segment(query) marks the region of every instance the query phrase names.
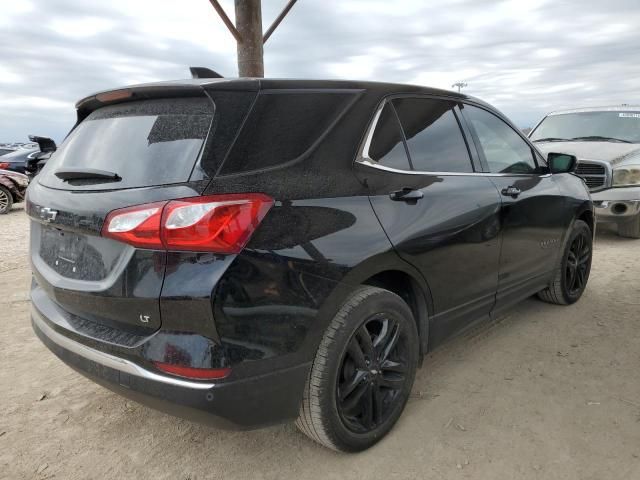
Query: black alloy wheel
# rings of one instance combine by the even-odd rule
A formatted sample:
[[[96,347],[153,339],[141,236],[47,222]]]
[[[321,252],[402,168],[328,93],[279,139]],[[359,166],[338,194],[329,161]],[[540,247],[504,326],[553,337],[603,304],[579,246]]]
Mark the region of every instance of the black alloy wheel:
[[[590,274],[593,250],[593,233],[588,224],[581,220],[576,220],[566,242],[564,251],[559,260],[558,265],[553,274],[553,279],[548,287],[538,293],[538,297],[545,302],[561,305],[567,305],[575,303],[585,291]]]
[[[574,237],[567,254],[565,274],[566,284],[569,295],[573,297],[583,291],[586,285],[590,269],[592,253],[591,250],[591,242],[586,232],[582,231]]]
[[[296,425],[306,435],[323,445],[338,451],[353,452],[364,450],[377,442],[389,432],[402,413],[411,392],[419,357],[419,340],[416,321],[408,304],[399,296],[387,290],[371,286],[362,286],[355,290],[344,302],[326,329],[310,371]]]
[[[370,432],[387,420],[401,399],[401,393],[407,380],[407,341],[401,331],[402,327],[400,323],[380,313],[367,320],[353,333],[342,361],[337,384],[337,406],[340,417],[347,428],[356,433]]]

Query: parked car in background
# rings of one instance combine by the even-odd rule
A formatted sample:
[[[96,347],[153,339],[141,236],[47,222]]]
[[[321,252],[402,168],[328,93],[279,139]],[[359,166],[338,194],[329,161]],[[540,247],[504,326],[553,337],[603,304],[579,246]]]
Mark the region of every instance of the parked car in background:
[[[52,352],[86,376],[119,393],[176,415],[226,427],[251,428],[295,419],[300,430],[322,445],[341,451],[360,451],[378,442],[394,425],[409,398],[416,370],[425,353],[473,322],[494,315],[536,293],[546,302],[565,305],[578,301],[586,286],[591,266],[594,212],[586,185],[572,173],[575,156],[550,154],[547,162],[520,131],[490,105],[463,94],[415,86],[367,82],[251,79],[199,79],[144,85],[91,95],[77,104],[79,122],[29,188],[27,211],[31,221],[32,323],[35,333]]]
[[[9,212],[13,204],[22,202],[25,197],[25,193],[29,183],[29,178],[25,175],[17,172],[0,169],[0,214],[4,214]]]
[[[29,136],[31,143],[6,148],[14,148],[10,152],[0,157],[0,169],[8,170],[26,174],[31,177],[37,175],[51,155],[57,148],[55,143],[51,138],[35,136]]]
[[[0,146],[0,157],[7,154],[12,152],[15,151],[15,148],[4,147]]]
[[[0,169],[22,173],[24,174],[26,170],[27,162],[34,159],[40,151],[38,147],[34,148],[19,148],[0,157]]]
[[[28,138],[37,145],[38,150],[36,153],[29,156],[25,165],[25,173],[32,178],[36,176],[42,169],[53,153],[56,151],[57,147],[54,141],[47,137],[43,137],[32,135]]]
[[[598,221],[616,223],[619,235],[632,238],[640,238],[640,106],[624,106],[573,109],[550,113],[530,132],[530,138],[542,152],[559,152],[575,155],[578,159],[577,174],[583,178],[590,190],[596,209]]]

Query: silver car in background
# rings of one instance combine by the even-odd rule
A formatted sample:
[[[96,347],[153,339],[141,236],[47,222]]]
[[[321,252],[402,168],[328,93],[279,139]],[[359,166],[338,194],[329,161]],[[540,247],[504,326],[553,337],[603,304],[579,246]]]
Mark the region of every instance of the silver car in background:
[[[544,117],[528,136],[545,155],[550,152],[564,153],[576,156],[578,163],[575,173],[583,178],[590,190],[596,209],[598,222],[611,222],[617,224],[619,236],[634,238],[640,238],[640,106],[623,105],[619,106],[583,108],[553,112]]]

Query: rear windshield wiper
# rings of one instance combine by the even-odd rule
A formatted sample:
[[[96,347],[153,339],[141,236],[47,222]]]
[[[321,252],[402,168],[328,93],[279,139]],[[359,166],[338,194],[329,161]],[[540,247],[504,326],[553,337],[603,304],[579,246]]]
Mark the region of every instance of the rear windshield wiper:
[[[564,138],[550,137],[544,137],[546,138],[541,138],[533,140],[534,144],[536,142],[552,142],[563,141],[567,141],[569,140]]]
[[[601,136],[585,136],[583,137],[577,137],[570,139],[573,141],[608,141],[626,143],[634,143],[628,140],[613,137]]]
[[[117,181],[121,180],[121,178],[117,173],[103,170],[88,168],[70,168],[66,169],[59,169],[53,174],[64,181],[80,179],[101,179]]]

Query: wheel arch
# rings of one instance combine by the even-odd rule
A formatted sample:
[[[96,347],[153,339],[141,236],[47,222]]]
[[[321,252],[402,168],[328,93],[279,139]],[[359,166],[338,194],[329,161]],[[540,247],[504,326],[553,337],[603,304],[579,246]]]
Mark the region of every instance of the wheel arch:
[[[585,222],[589,227],[591,231],[593,236],[595,236],[596,224],[595,214],[593,210],[587,207],[583,207],[582,209],[578,211],[576,216],[576,220],[581,220]]]
[[[384,270],[377,273],[365,280],[362,284],[381,288],[388,290],[402,298],[409,306],[413,313],[420,340],[420,355],[422,356],[427,353],[427,349],[429,333],[429,315],[430,309],[427,295],[420,283],[415,277],[403,270],[393,269],[395,270]]]
[[[389,251],[373,256],[350,270],[340,281],[341,287],[336,288],[331,296],[330,305],[341,305],[350,294],[357,288],[363,285],[370,285],[386,289],[397,294],[406,301],[414,313],[420,338],[420,352],[423,356],[427,351],[427,345],[429,334],[430,319],[433,314],[433,303],[430,288],[421,273],[412,265],[401,259],[394,250]],[[332,317],[335,312],[330,315]]]

